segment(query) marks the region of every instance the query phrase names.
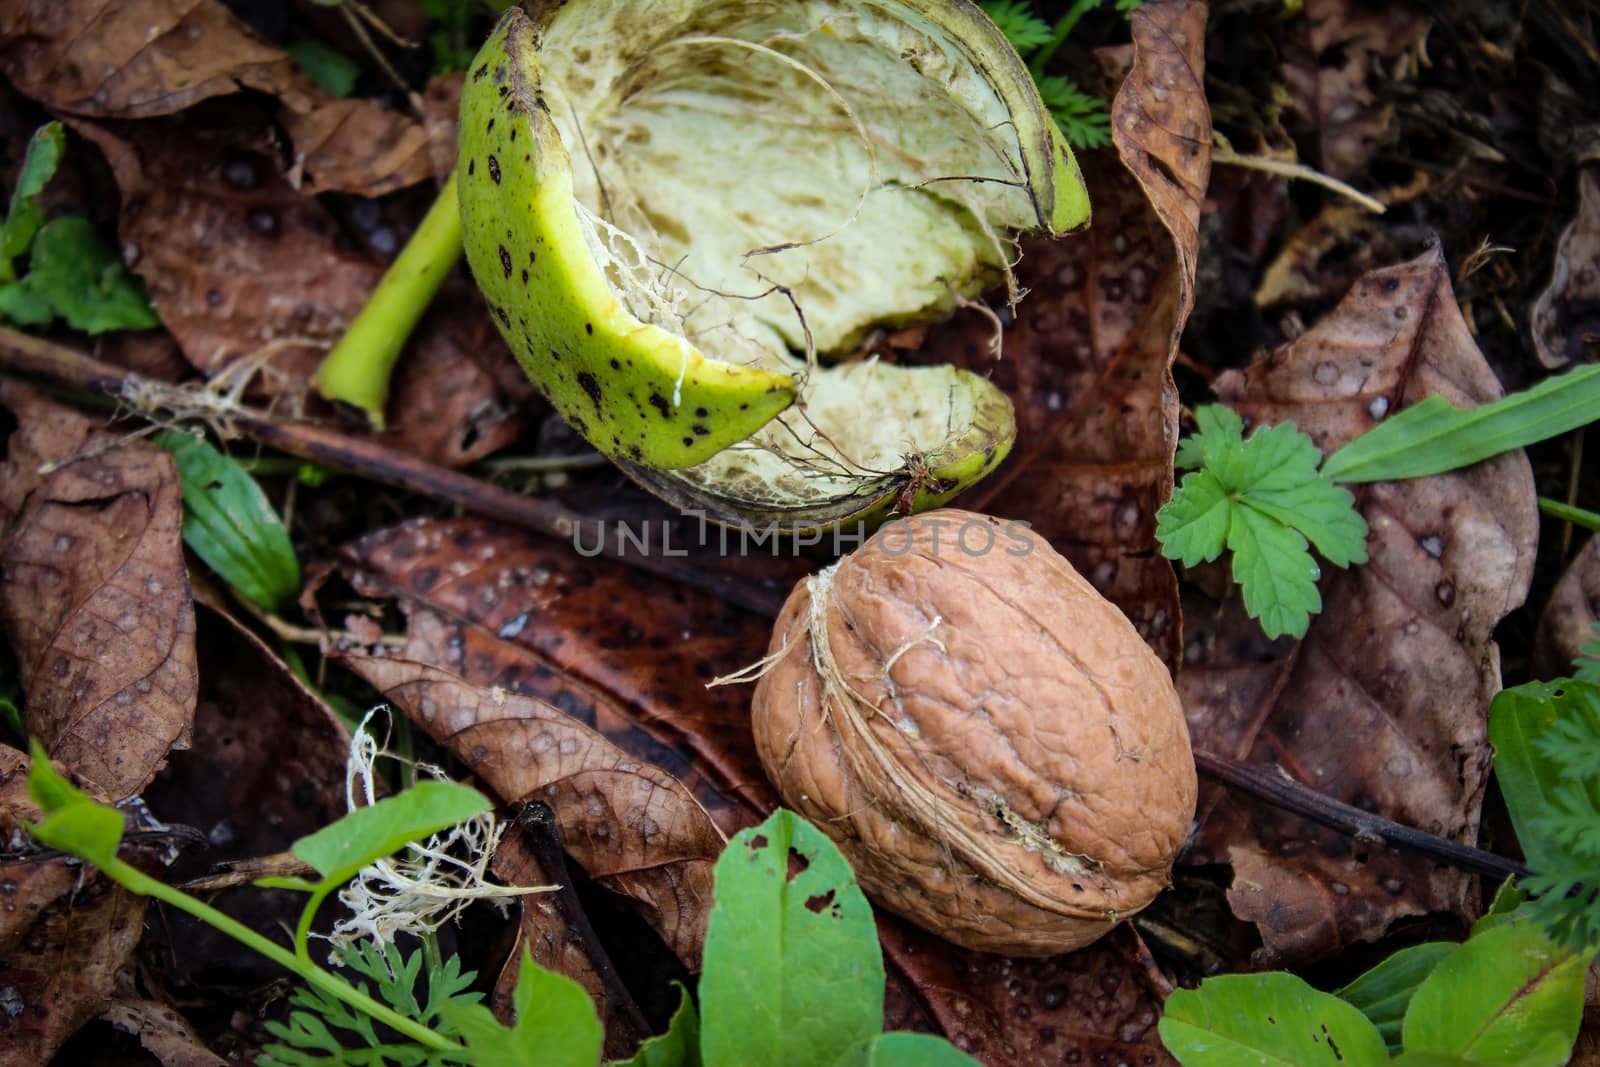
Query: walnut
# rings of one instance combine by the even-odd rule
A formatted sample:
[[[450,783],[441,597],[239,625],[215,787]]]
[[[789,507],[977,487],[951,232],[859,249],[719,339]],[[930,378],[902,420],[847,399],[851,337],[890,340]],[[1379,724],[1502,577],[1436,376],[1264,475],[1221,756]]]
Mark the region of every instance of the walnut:
[[[962,511],[943,509],[883,528],[856,552],[795,587],[778,621],[752,710],[759,756],[785,802],[827,832],[848,856],[865,891],[884,907],[964,947],[1021,956],[1055,954],[1087,944],[1145,905],[1163,888],[1193,818],[1198,784],[1185,721],[1170,675],[1123,614],[1026,526]]]

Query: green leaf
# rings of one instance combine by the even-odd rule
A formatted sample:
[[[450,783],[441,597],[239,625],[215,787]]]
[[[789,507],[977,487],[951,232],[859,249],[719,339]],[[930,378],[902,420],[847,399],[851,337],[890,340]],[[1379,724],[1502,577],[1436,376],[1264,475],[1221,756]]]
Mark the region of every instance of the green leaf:
[[[1496,455],[1560,435],[1600,418],[1600,364],[1590,364],[1548,379],[1531,388],[1472,409],[1460,409],[1436,394],[1429,396],[1370,429],[1329,457],[1323,472],[1338,482],[1365,482],[1419,477],[1457,469]]]
[[[1168,1050],[1186,1067],[1369,1067],[1390,1062],[1383,1039],[1371,1022],[1356,1008],[1337,997],[1317,990],[1297,977],[1282,971],[1251,975],[1228,975],[1205,980],[1197,990],[1177,990],[1168,998],[1158,1031]]]
[[[1591,623],[1590,639],[1580,646],[1579,653],[1573,664],[1574,675],[1580,680],[1590,682],[1600,682],[1600,622]]]
[[[1446,942],[1429,942],[1398,950],[1338,991],[1336,995],[1359,1009],[1378,1029],[1392,1053],[1401,1047],[1401,1027],[1408,1006],[1416,990],[1441,960],[1458,949],[1458,944]]]
[[[1041,99],[1070,145],[1077,149],[1091,149],[1108,146],[1111,142],[1110,116],[1104,100],[1081,91],[1072,80],[1058,76],[1037,77],[1036,84]]]
[[[465,1040],[475,1067],[501,1067],[518,1063],[546,1067],[592,1067],[599,1062],[605,1031],[585,990],[575,981],[537,966],[524,945],[518,979],[513,996],[516,1022],[510,1027],[502,1026],[483,1005],[448,1005],[444,1015]]]
[[[348,56],[320,41],[306,40],[286,45],[282,48],[308,76],[324,89],[338,97],[347,97],[352,93],[360,74],[360,65]]]
[[[30,314],[43,302],[74,328],[95,334],[117,329],[142,329],[160,326],[160,321],[151,307],[142,281],[127,269],[115,252],[102,242],[87,218],[67,217],[50,221],[39,230],[32,244],[29,274],[18,284],[26,292],[21,296],[6,296],[3,309],[10,316],[26,303]]]
[[[125,817],[121,811],[96,802],[86,793],[76,788],[55,770],[44,747],[35,739],[30,742],[31,763],[27,781],[28,794],[44,813],[44,821],[28,826],[30,834],[41,844],[82,858],[102,868],[115,858],[125,826]]]
[[[1563,521],[1569,522],[1595,532],[1600,532],[1600,515],[1595,512],[1569,505],[1551,498],[1541,496],[1537,498],[1538,505],[1541,511]]]
[[[1582,1017],[1585,959],[1552,943],[1533,922],[1509,922],[1472,938],[1439,963],[1413,996],[1402,1030],[1406,1050],[1456,1057],[1474,1063],[1531,1067],[1556,1067],[1567,1062]]]
[[[1392,1061],[1393,1067],[1470,1067],[1470,1062],[1455,1057],[1438,1055],[1433,1053],[1412,1051],[1414,1052],[1403,1052]]]
[[[1321,573],[1306,547],[1308,541],[1296,531],[1250,507],[1232,508],[1227,547],[1233,552],[1233,576],[1241,587],[1247,612],[1259,621],[1266,636],[1274,638],[1287,634],[1302,637],[1309,626],[1310,616],[1322,608],[1316,583]]]
[[[700,1022],[694,1003],[687,990],[680,986],[681,1002],[670,1023],[667,1032],[644,1042],[634,1056],[624,1061],[612,1061],[612,1067],[700,1067]]]
[[[237,463],[202,439],[183,432],[165,431],[156,438],[158,444],[173,455],[180,477],[184,510],[183,541],[232,588],[268,612],[276,612],[293,603],[300,590],[300,569],[289,536],[258,483]]]
[[[850,1048],[834,1063],[834,1067],[978,1067],[978,1061],[962,1052],[947,1040],[933,1035],[913,1033],[889,1033],[875,1035],[860,1042]]]
[[[48,324],[57,316],[54,306],[25,281],[0,285],[0,316],[20,326],[40,326]]]
[[[11,282],[16,276],[12,261],[27,252],[44,219],[43,211],[36,199],[55,172],[64,153],[65,141],[62,123],[50,122],[36,130],[30,139],[10,201],[7,216],[0,224],[0,282]]]
[[[365,866],[435,832],[492,809],[489,800],[478,791],[460,783],[434,780],[424,781],[400,793],[354,811],[309,836],[301,838],[291,846],[293,854],[316,869],[325,881],[346,882]]]
[[[1499,693],[1491,705],[1489,736],[1496,752],[1493,765],[1532,875],[1521,886],[1538,898],[1528,908],[1556,939],[1582,949],[1600,944],[1600,685],[1579,679],[1528,683]]]
[[[1198,431],[1179,443],[1177,467],[1194,467],[1158,514],[1156,533],[1163,555],[1191,566],[1218,558],[1226,547],[1233,551],[1232,572],[1242,591],[1247,610],[1269,636],[1303,636],[1321,603],[1316,584],[1321,572],[1307,549],[1310,544],[1337,567],[1366,561],[1367,524],[1354,505],[1354,496],[1317,472],[1321,457],[1312,440],[1289,423],[1258,428],[1245,440],[1241,416],[1222,405],[1205,405],[1194,412]]]
[[[1052,35],[1051,26],[1035,14],[1028,0],[980,0],[979,5],[1000,30],[1018,53],[1025,54],[1049,42]]]
[[[1218,558],[1226,547],[1233,506],[1227,491],[1215,475],[1201,469],[1187,474],[1169,502],[1157,512],[1157,534],[1164,555],[1191,567]]]
[[[715,866],[715,902],[710,915],[700,987],[702,1014],[702,1053],[707,1067],[740,1067],[747,1064],[832,1063],[854,1044],[881,1031],[883,1019],[884,969],[871,910],[843,856],[827,837],[795,814],[781,808],[760,826],[740,832],[728,845]]]

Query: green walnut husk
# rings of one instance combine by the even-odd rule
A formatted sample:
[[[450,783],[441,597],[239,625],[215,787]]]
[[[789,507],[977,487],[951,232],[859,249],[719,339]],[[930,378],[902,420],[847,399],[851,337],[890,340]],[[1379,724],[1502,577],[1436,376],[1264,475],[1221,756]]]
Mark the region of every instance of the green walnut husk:
[[[509,9],[468,72],[462,107],[458,171],[464,242],[471,267],[513,352],[554,406],[587,440],[660,496],[726,523],[803,529],[937,506],[993,469],[1008,451],[1016,430],[1010,401],[984,377],[954,367],[897,367],[872,356],[876,330],[938,319],[1009,275],[1020,232],[1064,233],[1088,221],[1089,204],[1077,166],[1014,51],[979,9],[964,0],[571,0]]]

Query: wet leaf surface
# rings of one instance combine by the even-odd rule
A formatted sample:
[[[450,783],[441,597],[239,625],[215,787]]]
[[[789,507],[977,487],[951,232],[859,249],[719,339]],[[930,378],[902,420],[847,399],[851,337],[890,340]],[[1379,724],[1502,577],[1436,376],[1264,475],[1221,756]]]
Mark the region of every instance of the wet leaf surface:
[[[127,999],[114,1004],[100,1017],[118,1029],[136,1036],[146,1051],[157,1058],[164,1067],[225,1067],[227,1060],[208,1049],[184,1018],[173,1009],[156,1001]]]
[[[125,126],[115,131],[80,123],[77,128],[107,154],[124,198],[120,235],[132,265],[145,279],[158,312],[192,364],[221,388],[249,379],[284,412],[306,409],[310,375],[376,286],[385,265],[354,253],[335,216],[318,200],[295,190],[278,173],[268,145],[227,127],[197,123],[183,127]],[[531,389],[509,359],[469,281],[453,277],[402,357],[390,399],[391,423],[385,443],[446,466],[461,466],[510,444],[523,427],[520,405]]]
[[[25,793],[29,759],[13,749],[0,748],[0,838],[7,855],[0,863],[0,955],[7,963],[0,975],[0,1042],[8,1062],[47,1063],[65,1040],[109,1005],[118,975],[127,965],[142,931],[146,902],[56,854],[26,855],[30,842],[22,824],[39,820],[41,813]]]
[[[23,503],[0,549],[0,613],[16,653],[27,700],[24,710],[28,731],[102,799],[121,799],[141,790],[162,766],[170,749],[188,747],[196,693],[195,623],[180,541],[181,505],[177,475],[169,456],[145,441],[121,442],[110,434],[88,431],[88,420],[11,384],[0,384],[0,401],[19,418],[21,442],[7,456],[3,480],[19,486],[38,485]],[[70,461],[39,481],[39,460]],[[49,429],[26,429],[29,421],[53,422]]]
[[[1272,644],[1251,636],[1230,606],[1190,612],[1181,688],[1197,748],[1280,767],[1304,783],[1347,802],[1438,834],[1473,842],[1489,763],[1484,711],[1500,684],[1498,653],[1490,631],[1527,594],[1538,526],[1531,474],[1525,456],[1514,452],[1452,474],[1360,488],[1356,500],[1370,527],[1368,564],[1324,579],[1324,609],[1302,642]],[[1330,316],[1300,339],[1217,381],[1216,394],[1254,423],[1295,422],[1327,453],[1393,411],[1434,392],[1464,407],[1497,398],[1502,390],[1473,342],[1454,300],[1443,255],[1434,248],[1408,263],[1366,276]],[[1384,935],[1399,918],[1449,911],[1469,920],[1478,906],[1471,880],[1424,860],[1340,837],[1232,794],[1202,805],[1205,821],[1190,861],[1217,859],[1235,867],[1230,903],[1238,916],[1258,925],[1270,959],[1303,960]]]

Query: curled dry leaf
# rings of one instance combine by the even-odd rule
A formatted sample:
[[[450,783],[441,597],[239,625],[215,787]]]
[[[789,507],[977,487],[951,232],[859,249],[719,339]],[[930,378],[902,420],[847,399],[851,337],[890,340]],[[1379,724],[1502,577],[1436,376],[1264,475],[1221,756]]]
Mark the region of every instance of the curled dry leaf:
[[[514,805],[541,799],[554,810],[564,848],[597,883],[633,900],[660,935],[689,967],[698,970],[711,898],[712,867],[726,840],[682,784],[657,766],[630,757],[589,727],[545,702],[503,689],[478,687],[443,669],[411,661],[346,653],[342,661],[461,759],[495,794]]]
[[[120,799],[141,791],[164,762],[170,749],[188,747],[196,696],[195,622],[180,540],[182,513],[176,469],[167,453],[143,441],[123,443],[105,432],[86,433],[83,418],[12,383],[0,383],[0,401],[14,412],[21,428],[41,419],[58,423],[61,430],[20,429],[22,447],[7,456],[0,480],[26,485],[38,479],[38,460],[65,461],[28,496],[0,548],[0,612],[16,653],[26,697],[25,718],[28,731],[102,799]],[[70,450],[55,450],[75,437],[82,443]]]
[[[336,220],[317,199],[293,190],[276,172],[267,146],[227,130],[145,124],[123,128],[126,138],[82,121],[74,126],[106,152],[121,190],[124,205],[119,232],[130,265],[145,277],[154,305],[190,361],[209,378],[258,372],[258,387],[292,412],[304,404],[312,372],[367,300],[382,275],[383,266],[350,253]],[[436,307],[421,321],[396,374],[387,444],[452,468],[471,462],[513,441],[523,427],[520,406],[531,390],[508,357],[477,297],[462,278],[452,278]]]
[[[0,69],[20,92],[56,112],[96,119],[152,118],[177,112],[209,98],[250,88],[280,98],[280,117],[294,145],[296,186],[307,192],[343,191],[368,196],[382,195],[426,179],[431,173],[426,134],[418,121],[365,100],[334,98],[301,73],[286,53],[260,40],[218,0],[154,0],[136,5],[103,3],[98,0],[17,0],[0,8]]]
[[[46,1063],[79,1027],[102,1012],[110,1003],[118,975],[128,963],[143,928],[146,899],[122,890],[97,873],[55,854],[32,859],[24,855],[0,864],[0,888],[5,906],[0,909],[0,957],[6,964],[0,975],[0,1045],[5,1063]],[[29,841],[23,825],[42,816],[25,791],[30,760],[18,751],[0,745],[0,839],[11,848]]]
[[[1600,619],[1600,534],[1590,538],[1568,566],[1552,592],[1539,621],[1535,639],[1533,676],[1543,678],[1572,675],[1574,661],[1583,647],[1597,637],[1595,625]]]
[[[1447,475],[1361,487],[1356,500],[1370,527],[1368,564],[1336,573],[1323,584],[1324,609],[1302,642],[1266,643],[1232,607],[1192,612],[1180,684],[1197,748],[1281,767],[1305,784],[1360,807],[1468,843],[1474,842],[1490,758],[1485,732],[1488,702],[1500,686],[1498,649],[1489,636],[1499,619],[1523,601],[1530,581],[1537,529],[1531,469],[1520,451]],[[1473,342],[1453,296],[1443,255],[1436,247],[1411,262],[1367,275],[1328,318],[1302,337],[1215,383],[1218,396],[1256,424],[1296,423],[1328,453],[1397,409],[1432,393],[1469,407],[1501,396],[1501,387]],[[1378,845],[1355,844],[1289,815],[1229,796],[1212,807],[1189,859],[1231,862],[1236,876],[1228,898],[1237,916],[1258,924],[1268,953],[1287,959],[1315,958],[1355,941],[1376,939],[1403,916],[1442,911],[1470,918],[1477,907],[1469,877]]]
[[[1307,161],[1336,178],[1351,180],[1362,176],[1379,148],[1394,134],[1393,108],[1373,86],[1376,65],[1393,61],[1424,38],[1431,23],[1410,4],[1364,4],[1348,0],[1305,0],[1303,14],[1296,22],[1305,28],[1280,69],[1289,92],[1293,133],[1315,140],[1316,156]]]
[[[1576,216],[1563,232],[1558,242],[1550,283],[1538,296],[1532,310],[1531,330],[1538,358],[1548,368],[1560,368],[1600,352],[1600,162],[1590,162],[1579,170],[1579,206]]]

